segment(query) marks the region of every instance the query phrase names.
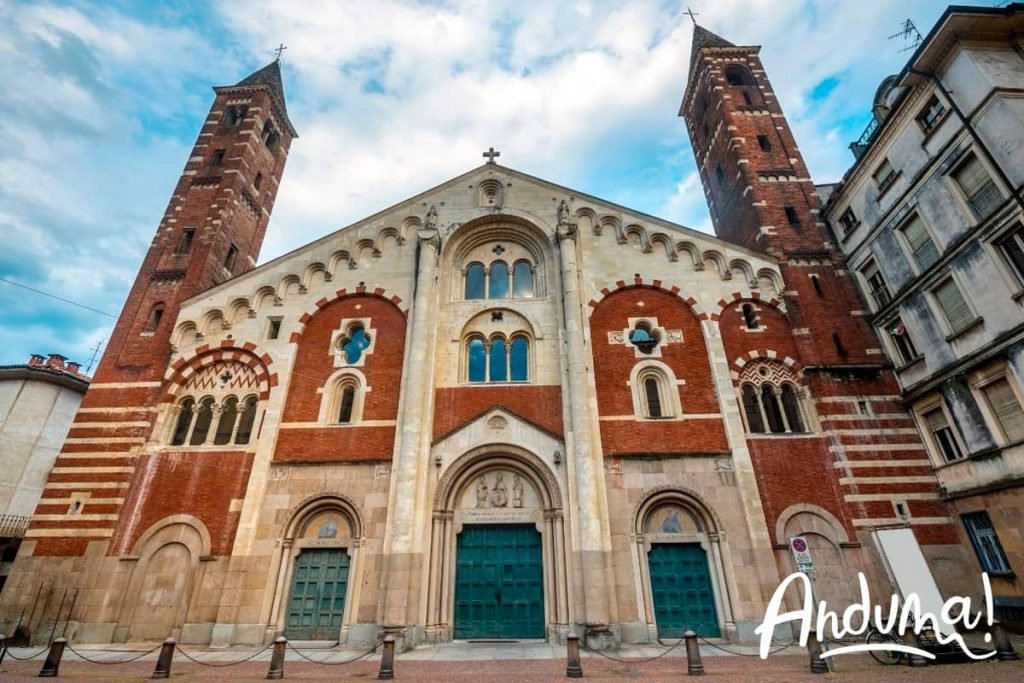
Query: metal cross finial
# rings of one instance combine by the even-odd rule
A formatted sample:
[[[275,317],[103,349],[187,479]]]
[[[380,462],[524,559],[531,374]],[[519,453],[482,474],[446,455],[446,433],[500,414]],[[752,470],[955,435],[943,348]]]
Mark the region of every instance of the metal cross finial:
[[[696,23],[695,16],[699,15],[699,13],[694,12],[689,6],[685,12],[685,14],[689,15],[694,25],[696,26]]]
[[[288,49],[286,45],[285,47],[282,42],[277,49],[273,50],[275,51],[277,56],[277,60],[279,61],[284,50]]]
[[[493,147],[489,147],[489,151],[483,153],[482,156],[489,159],[487,163],[491,164],[495,164],[494,158],[500,156],[500,152],[495,151]]]

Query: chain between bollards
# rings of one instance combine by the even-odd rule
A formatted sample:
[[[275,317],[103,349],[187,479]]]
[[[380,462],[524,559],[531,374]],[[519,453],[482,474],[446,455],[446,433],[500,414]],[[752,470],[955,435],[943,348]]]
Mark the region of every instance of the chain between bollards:
[[[175,638],[167,638],[163,643],[161,649],[153,674],[151,675],[151,679],[164,679],[169,678],[176,642]]]
[[[1011,661],[1019,659],[1019,655],[1015,652],[1006,630],[1000,621],[994,621],[993,626],[993,633],[994,645],[996,652],[996,659],[1003,661]],[[0,661],[2,661],[2,655],[0,655]]]
[[[810,660],[810,672],[813,674],[821,674],[828,673],[829,667],[821,655],[823,651],[821,644],[816,632],[812,631],[809,635],[808,644],[808,649]]]
[[[284,678],[284,665],[287,643],[287,639],[282,636],[278,636],[274,641],[271,659],[266,679],[275,680]]]
[[[59,674],[59,669],[61,661],[67,642],[65,638],[61,637],[53,641],[50,646],[48,654],[38,677],[57,677]]]
[[[394,636],[389,634],[383,638],[383,649],[377,678],[383,680],[389,680],[394,678],[394,662],[395,640]]]
[[[685,646],[688,668],[688,675],[693,676],[705,675],[705,671],[697,641],[697,634],[691,630],[684,631]]]
[[[571,678],[581,678],[583,674],[581,666],[579,638],[574,632],[569,632],[566,637],[567,653],[567,662],[566,677]]]

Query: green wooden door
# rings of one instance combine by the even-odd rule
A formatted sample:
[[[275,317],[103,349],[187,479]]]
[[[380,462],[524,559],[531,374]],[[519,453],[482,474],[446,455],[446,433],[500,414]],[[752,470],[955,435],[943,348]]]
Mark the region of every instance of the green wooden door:
[[[543,638],[545,634],[541,537],[534,525],[466,525],[458,538],[456,573],[454,635],[455,639],[502,638]]]
[[[304,549],[297,558],[294,570],[291,595],[288,607],[285,636],[292,639],[337,639],[341,628],[349,570],[350,559],[345,549]]]
[[[689,628],[704,637],[713,637],[721,635],[719,627],[706,552],[698,543],[673,544],[653,544],[648,558],[651,587],[659,638],[678,638]]]

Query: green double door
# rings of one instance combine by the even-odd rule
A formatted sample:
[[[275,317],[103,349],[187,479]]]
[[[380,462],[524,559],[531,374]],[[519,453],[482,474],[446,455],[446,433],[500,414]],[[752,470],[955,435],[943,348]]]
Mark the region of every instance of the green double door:
[[[285,635],[291,639],[306,640],[337,639],[342,625],[349,571],[350,559],[345,549],[308,549],[301,552],[296,561],[293,576],[291,595],[288,606]]]
[[[706,551],[697,543],[674,543],[670,544],[652,544],[648,559],[651,588],[659,638],[679,638],[687,628],[704,637],[720,637],[720,632]]]
[[[496,639],[541,638],[545,637],[541,536],[533,525],[466,525],[458,538],[455,590],[454,639]]]

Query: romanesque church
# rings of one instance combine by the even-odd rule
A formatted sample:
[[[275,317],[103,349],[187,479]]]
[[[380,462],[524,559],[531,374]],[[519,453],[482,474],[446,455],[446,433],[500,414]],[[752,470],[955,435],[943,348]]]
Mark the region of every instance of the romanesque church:
[[[750,640],[780,579],[797,570],[788,540],[800,536],[810,545],[816,594],[839,608],[856,598],[856,572],[864,572],[874,592],[887,596],[913,580],[924,595],[975,594],[979,587],[936,486],[929,462],[851,278],[819,213],[819,197],[757,53],[697,27],[679,114],[689,133],[717,236],[704,234],[501,165],[491,153],[483,164],[272,261],[256,265],[291,147],[302,142],[288,116],[279,63],[273,62],[234,85],[219,88],[50,478],[0,602],[0,623],[6,628],[46,593],[32,629],[45,635],[54,622],[70,621],[69,635],[81,642],[155,641],[171,636],[192,644],[261,644],[275,638],[373,643],[384,632],[398,634],[404,647],[455,639],[561,639],[573,629],[595,647],[672,638],[691,628],[708,639]]]

